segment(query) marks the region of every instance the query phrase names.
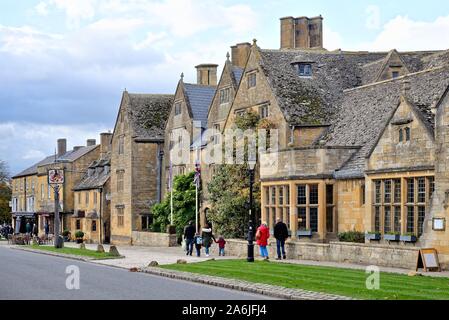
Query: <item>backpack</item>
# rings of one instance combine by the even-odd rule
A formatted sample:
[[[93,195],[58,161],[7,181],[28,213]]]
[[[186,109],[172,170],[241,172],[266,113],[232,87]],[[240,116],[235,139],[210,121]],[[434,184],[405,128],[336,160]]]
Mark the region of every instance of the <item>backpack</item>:
[[[195,241],[197,245],[202,245],[202,241],[203,242],[201,237],[197,237]]]

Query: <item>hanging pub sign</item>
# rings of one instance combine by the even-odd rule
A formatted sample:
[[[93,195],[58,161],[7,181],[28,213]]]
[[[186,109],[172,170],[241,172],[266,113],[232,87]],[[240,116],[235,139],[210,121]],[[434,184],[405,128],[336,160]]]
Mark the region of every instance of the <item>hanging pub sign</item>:
[[[54,185],[63,184],[64,182],[64,170],[60,169],[51,169],[49,170],[48,171],[48,182],[50,185]]]

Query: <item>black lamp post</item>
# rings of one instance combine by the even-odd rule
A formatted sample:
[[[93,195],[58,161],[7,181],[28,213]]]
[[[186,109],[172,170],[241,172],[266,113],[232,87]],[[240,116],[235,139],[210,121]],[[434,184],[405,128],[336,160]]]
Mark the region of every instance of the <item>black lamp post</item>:
[[[254,262],[254,224],[255,218],[253,204],[253,189],[255,170],[256,160],[249,160],[248,164],[249,180],[249,216],[248,239],[248,245],[247,262]]]

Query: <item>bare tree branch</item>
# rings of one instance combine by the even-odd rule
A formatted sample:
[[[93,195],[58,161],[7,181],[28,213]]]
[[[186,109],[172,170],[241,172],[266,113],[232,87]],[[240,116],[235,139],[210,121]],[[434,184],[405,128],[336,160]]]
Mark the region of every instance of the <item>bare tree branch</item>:
[[[10,176],[9,171],[9,170],[8,166],[6,162],[2,160],[0,160],[0,183],[6,182],[9,181]]]

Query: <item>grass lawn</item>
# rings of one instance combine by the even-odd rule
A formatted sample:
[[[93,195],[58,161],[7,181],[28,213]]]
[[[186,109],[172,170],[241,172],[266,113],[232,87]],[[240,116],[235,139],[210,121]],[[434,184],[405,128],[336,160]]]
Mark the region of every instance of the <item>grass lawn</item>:
[[[112,259],[119,258],[115,256],[111,256],[110,254],[106,252],[104,253],[100,253],[93,250],[74,248],[65,247],[60,249],[57,249],[53,246],[32,245],[30,246],[25,246],[32,249],[34,249],[58,253],[72,255],[81,256],[94,259]]]
[[[336,294],[360,299],[417,300],[449,300],[449,278],[442,278],[418,276],[412,277],[405,275],[389,273],[380,273],[380,290],[367,290],[365,283],[368,275],[362,270],[357,270],[327,267],[308,266],[292,264],[271,263],[258,261],[253,264],[248,263],[244,260],[218,260],[182,265],[171,265],[161,266],[161,268],[182,271],[197,273],[221,277],[238,279],[253,282],[307,290],[317,292]]]

